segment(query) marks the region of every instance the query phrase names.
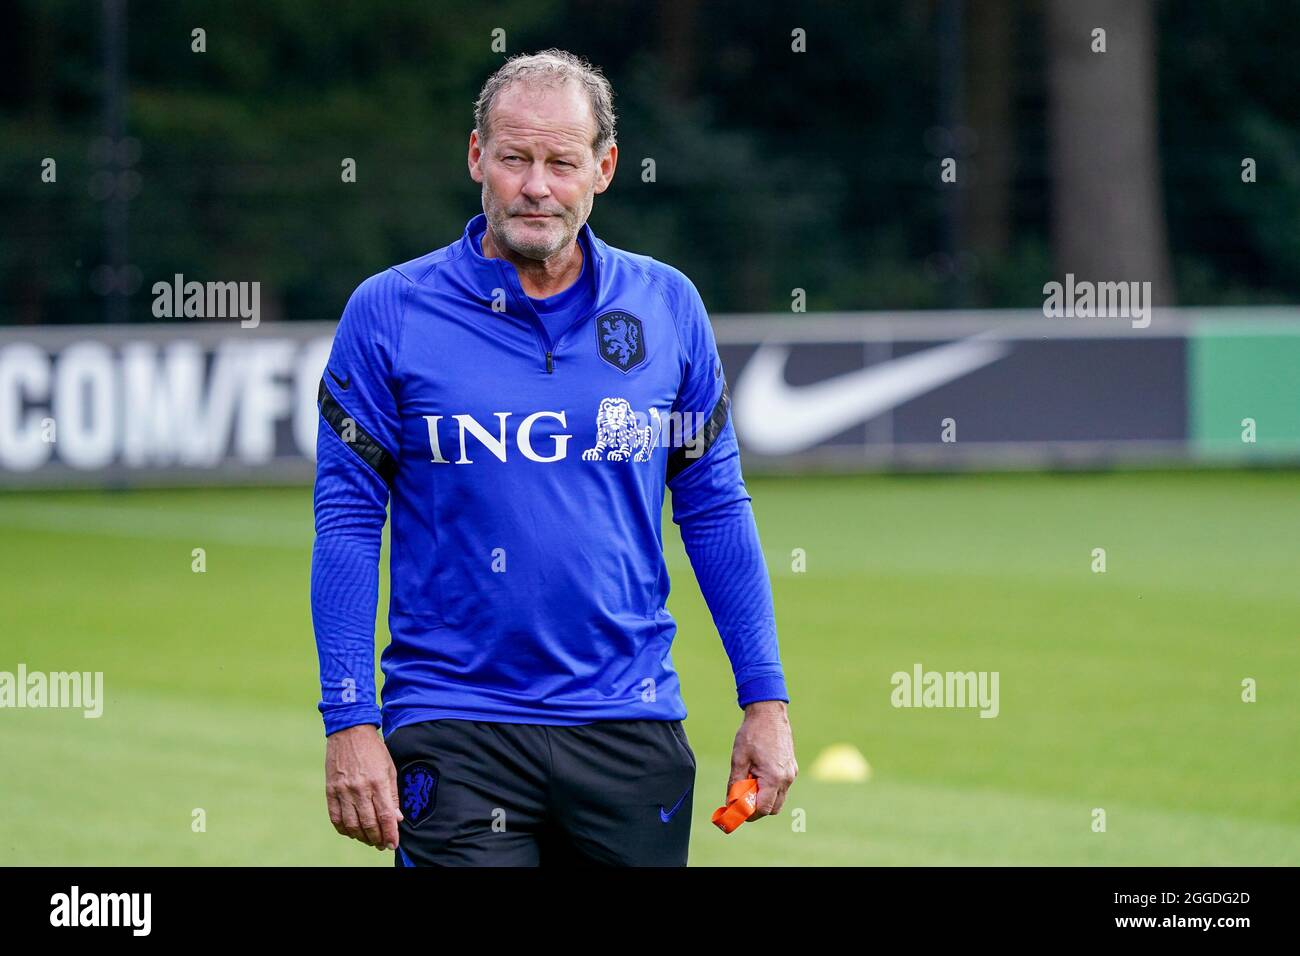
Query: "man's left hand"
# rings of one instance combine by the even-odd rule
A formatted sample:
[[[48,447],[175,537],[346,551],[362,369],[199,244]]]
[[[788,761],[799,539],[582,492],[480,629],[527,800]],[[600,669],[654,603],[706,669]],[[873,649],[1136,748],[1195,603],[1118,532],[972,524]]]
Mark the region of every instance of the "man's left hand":
[[[798,773],[786,701],[755,701],[745,707],[745,716],[734,740],[727,793],[734,782],[753,775],[758,781],[756,809],[750,820],[779,813],[785,801],[787,792]]]

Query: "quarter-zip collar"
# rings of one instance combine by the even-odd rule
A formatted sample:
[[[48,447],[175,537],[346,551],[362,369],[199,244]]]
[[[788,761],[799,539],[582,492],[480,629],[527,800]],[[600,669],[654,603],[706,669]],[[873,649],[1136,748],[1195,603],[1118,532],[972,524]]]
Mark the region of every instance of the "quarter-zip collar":
[[[486,213],[480,213],[469,221],[460,241],[460,259],[469,270],[469,278],[477,294],[490,303],[495,297],[497,288],[508,291],[506,314],[522,318],[531,325],[541,348],[547,374],[554,372],[557,341],[552,341],[543,321],[523,289],[516,268],[505,259],[483,255],[480,243],[487,226]],[[607,253],[603,242],[596,237],[587,222],[580,228],[577,240],[581,244],[586,261],[583,268],[591,268],[596,292],[591,314],[598,314],[611,278],[605,266]],[[560,335],[561,340],[569,336],[573,329],[588,319],[590,315],[579,318]]]
[[[487,226],[487,215],[481,212],[468,222],[460,241],[461,249],[459,257],[469,271],[469,277],[478,293],[486,300],[492,300],[495,289],[506,289],[509,299],[508,312],[527,318],[545,334],[540,318],[520,283],[517,270],[504,258],[483,256],[480,243]],[[598,310],[606,294],[609,277],[605,266],[607,259],[605,245],[593,232],[588,221],[579,230],[577,241],[582,244],[583,253],[587,260],[586,267],[592,268],[596,298],[594,306]]]

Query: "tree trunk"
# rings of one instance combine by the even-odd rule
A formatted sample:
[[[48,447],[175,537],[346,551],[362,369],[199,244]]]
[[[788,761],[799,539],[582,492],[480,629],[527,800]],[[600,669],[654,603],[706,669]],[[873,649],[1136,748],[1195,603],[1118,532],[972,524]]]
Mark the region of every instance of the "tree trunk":
[[[1015,173],[1013,164],[1015,151],[1012,106],[1013,83],[1016,73],[1012,34],[1014,15],[1012,0],[980,0],[967,7],[967,122],[978,138],[973,160],[975,176],[963,192],[967,204],[966,221],[969,247],[983,260],[992,260],[1008,252],[1010,233],[1011,186]]]
[[[1068,271],[1079,281],[1150,281],[1153,301],[1159,306],[1173,303],[1157,145],[1154,12],[1152,0],[1046,0],[1046,22],[1049,66],[1053,242],[1061,280]],[[1093,30],[1105,29],[1106,52],[1093,52]]]

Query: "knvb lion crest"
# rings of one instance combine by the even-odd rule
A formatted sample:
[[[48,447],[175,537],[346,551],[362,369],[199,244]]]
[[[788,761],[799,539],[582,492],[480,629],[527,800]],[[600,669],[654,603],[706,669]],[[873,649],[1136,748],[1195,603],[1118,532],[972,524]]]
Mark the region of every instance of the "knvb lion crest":
[[[642,363],[646,356],[642,321],[636,317],[624,311],[613,311],[600,316],[595,323],[596,328],[598,351],[602,359],[621,371],[627,372]]]
[[[436,797],[437,775],[435,771],[425,764],[417,763],[403,769],[401,784],[401,809],[406,822],[413,826],[417,825],[430,815],[433,809]]]
[[[622,398],[608,397],[601,401],[597,414],[597,442],[595,446],[584,451],[581,456],[584,461],[625,461],[630,458],[636,462],[648,461],[660,437],[662,426],[660,414],[656,408],[650,408],[650,424],[641,427],[628,401]]]

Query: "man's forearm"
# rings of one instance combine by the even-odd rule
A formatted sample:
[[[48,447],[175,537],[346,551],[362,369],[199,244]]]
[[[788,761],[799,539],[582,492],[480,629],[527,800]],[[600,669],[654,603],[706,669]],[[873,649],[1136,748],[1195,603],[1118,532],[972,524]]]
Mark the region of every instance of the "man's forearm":
[[[323,428],[318,437],[318,473],[314,500],[317,534],[313,548],[311,570],[311,608],[319,663],[321,696],[318,708],[324,719],[326,735],[357,724],[380,724],[380,712],[375,700],[374,667],[374,633],[378,594],[378,577],[383,525],[386,519],[386,493],[333,432]]]
[[[378,546],[359,538],[340,534],[318,535],[313,551],[311,583],[312,612],[319,664],[321,698],[319,706],[327,735],[357,724],[380,724],[380,712],[374,701],[374,627],[378,588]]]
[[[736,681],[738,706],[745,707],[757,701],[789,701],[780,659],[771,588],[750,501],[742,498],[693,514],[679,522],[683,543],[732,666]]]

